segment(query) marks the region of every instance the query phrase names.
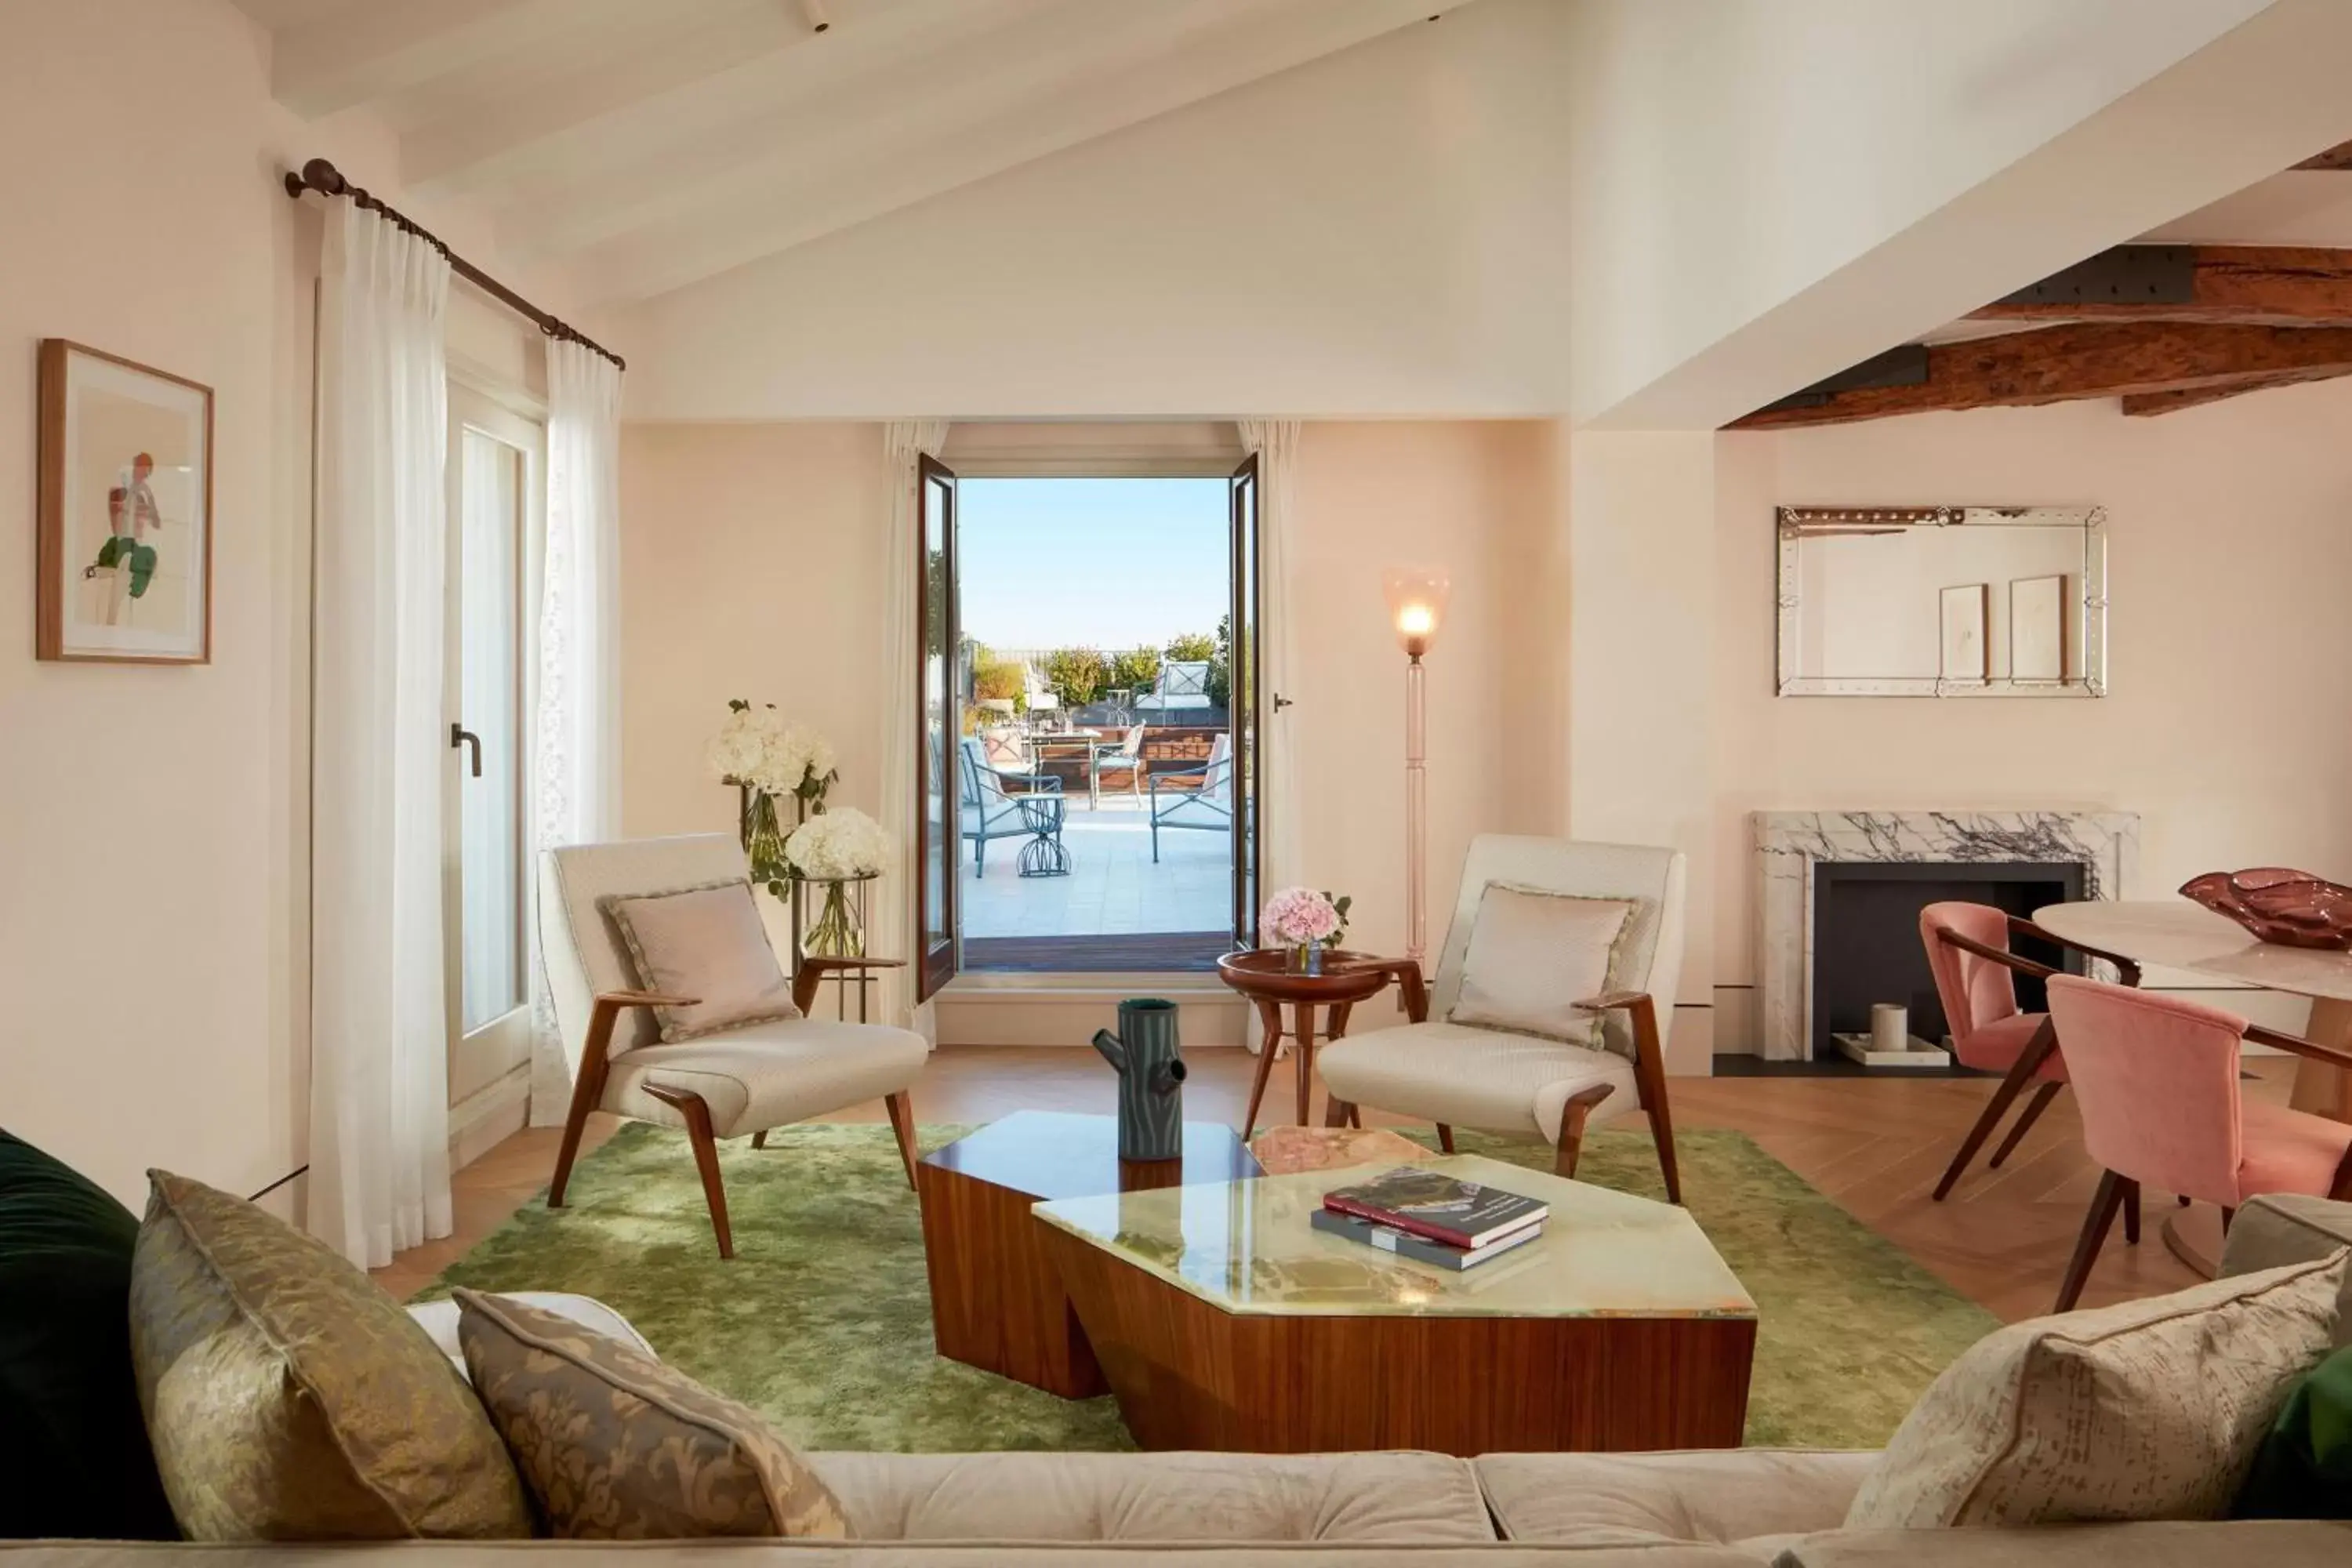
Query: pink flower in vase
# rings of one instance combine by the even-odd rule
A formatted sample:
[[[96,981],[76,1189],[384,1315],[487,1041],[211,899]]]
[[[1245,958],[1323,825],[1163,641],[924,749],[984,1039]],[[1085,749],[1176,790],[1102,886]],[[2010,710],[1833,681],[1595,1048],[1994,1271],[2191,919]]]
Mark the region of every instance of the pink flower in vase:
[[[1342,915],[1332,900],[1320,893],[1303,888],[1291,888],[1277,892],[1269,899],[1260,919],[1261,940],[1270,945],[1298,947],[1332,941],[1343,928]]]

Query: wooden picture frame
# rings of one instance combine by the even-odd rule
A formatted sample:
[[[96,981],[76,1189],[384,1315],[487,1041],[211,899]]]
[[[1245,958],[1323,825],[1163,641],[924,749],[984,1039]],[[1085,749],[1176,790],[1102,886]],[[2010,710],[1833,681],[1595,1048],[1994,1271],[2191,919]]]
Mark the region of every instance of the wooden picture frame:
[[[45,339],[38,353],[36,655],[40,660],[153,664],[206,664],[211,658],[215,394],[203,384],[67,340]]]

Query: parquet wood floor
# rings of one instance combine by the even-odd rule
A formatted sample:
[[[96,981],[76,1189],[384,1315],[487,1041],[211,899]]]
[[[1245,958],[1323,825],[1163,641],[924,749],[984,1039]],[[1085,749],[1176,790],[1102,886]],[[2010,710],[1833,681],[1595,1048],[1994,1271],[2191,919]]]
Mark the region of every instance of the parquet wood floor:
[[[1946,1204],[1928,1196],[1951,1152],[1993,1088],[1990,1079],[1858,1079],[1847,1078],[1721,1078],[1670,1080],[1677,1125],[1738,1129],[1833,1200],[1952,1286],[2009,1321],[2047,1311],[2098,1174],[2082,1152],[2072,1095],[2062,1095],[2000,1172],[1977,1165]],[[955,1047],[937,1053],[912,1093],[920,1122],[981,1122],[1024,1108],[1111,1113],[1116,1100],[1113,1076],[1089,1050],[1048,1047]],[[457,1234],[403,1255],[375,1277],[399,1297],[414,1293],[544,1187],[552,1164],[557,1131],[538,1128],[515,1134],[455,1177]],[[2149,1193],[2142,1245],[2125,1247],[2118,1226],[2085,1291],[2084,1306],[2179,1289],[2196,1278],[2165,1248],[2156,1227],[2173,1209],[2170,1196]],[[1239,1050],[1204,1050],[1188,1054],[1187,1116],[1239,1121],[1255,1059]],[[2284,1101],[2293,1074],[2267,1058],[2251,1062],[2247,1093]],[[1269,1116],[1290,1102],[1289,1062],[1276,1063],[1265,1099]],[[878,1101],[828,1120],[882,1121]],[[600,1115],[589,1133],[592,1146],[618,1125]],[[1411,1124],[1374,1114],[1376,1123]]]

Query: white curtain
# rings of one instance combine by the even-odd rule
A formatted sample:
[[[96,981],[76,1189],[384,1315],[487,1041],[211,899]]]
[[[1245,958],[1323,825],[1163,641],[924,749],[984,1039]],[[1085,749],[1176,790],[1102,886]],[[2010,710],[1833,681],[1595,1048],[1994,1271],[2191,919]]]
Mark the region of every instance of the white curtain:
[[[621,372],[610,360],[575,342],[550,340],[547,528],[539,629],[539,688],[533,749],[533,864],[554,846],[609,841],[619,837],[618,458]],[[532,921],[533,1026],[530,1118],[535,1125],[561,1125],[566,1118],[572,1087],[569,1065],[556,1023]]]
[[[897,845],[895,860],[877,883],[869,929],[888,935],[873,949],[879,956],[905,956],[908,967],[881,972],[881,1020],[915,1028],[937,1042],[931,1006],[915,1005],[915,977],[922,957],[922,934],[917,928],[916,880],[924,871],[916,862],[918,819],[922,802],[917,781],[918,580],[919,512],[916,486],[919,456],[938,454],[949,429],[944,421],[900,421],[885,426],[885,483],[889,510],[881,536],[886,598],[878,653],[885,696],[880,707],[881,821]]]
[[[1290,536],[1295,527],[1296,480],[1301,426],[1297,420],[1241,420],[1237,425],[1244,450],[1257,456],[1259,467],[1258,523],[1262,604],[1265,624],[1259,630],[1260,671],[1265,710],[1259,715],[1260,748],[1265,772],[1264,863],[1266,892],[1308,879],[1300,847],[1301,810],[1295,708],[1276,708],[1276,694],[1295,704],[1303,700],[1294,634],[1295,602],[1290,584]]]
[[[310,1228],[352,1262],[370,1268],[450,1229],[441,806],[447,752],[443,690],[446,418],[444,321],[451,269],[433,246],[346,200],[327,212],[320,316],[313,717],[312,1058]]]

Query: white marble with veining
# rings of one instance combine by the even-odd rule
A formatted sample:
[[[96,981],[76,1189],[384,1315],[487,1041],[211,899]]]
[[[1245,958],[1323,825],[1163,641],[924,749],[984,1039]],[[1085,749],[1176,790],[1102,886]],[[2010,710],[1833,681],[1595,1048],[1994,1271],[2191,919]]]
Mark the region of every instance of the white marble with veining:
[[[1814,866],[1822,862],[1962,863],[2000,861],[2083,866],[2086,900],[2120,899],[2137,880],[2138,818],[2128,812],[2052,811],[1925,811],[1758,812],[1751,818],[1758,867],[1757,954],[1763,1056],[1768,1059],[1800,1060],[1811,1058]]]

